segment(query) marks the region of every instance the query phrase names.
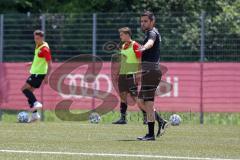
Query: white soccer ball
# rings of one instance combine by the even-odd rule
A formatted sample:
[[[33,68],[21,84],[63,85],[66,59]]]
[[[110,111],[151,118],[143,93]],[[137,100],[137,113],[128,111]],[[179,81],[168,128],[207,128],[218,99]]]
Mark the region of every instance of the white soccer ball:
[[[176,126],[180,124],[182,120],[180,116],[176,114],[172,114],[174,115],[171,115],[169,120],[171,124],[171,125]]]
[[[89,117],[89,121],[92,123],[96,123],[96,124],[100,122],[101,118],[99,114],[95,112],[94,112],[92,113],[91,113]]]
[[[29,119],[29,116],[27,112],[23,111],[19,113],[17,117],[18,122],[21,123],[27,123]]]

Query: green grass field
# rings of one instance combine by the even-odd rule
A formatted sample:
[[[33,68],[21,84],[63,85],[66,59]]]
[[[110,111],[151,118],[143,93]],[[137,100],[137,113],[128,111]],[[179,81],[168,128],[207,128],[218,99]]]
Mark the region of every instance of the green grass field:
[[[118,159],[122,160],[157,159],[176,159],[213,160],[219,158],[220,160],[227,159],[240,159],[240,129],[239,125],[230,125],[208,124],[203,125],[184,123],[182,125],[174,127],[172,126],[168,128],[166,134],[154,141],[143,142],[136,140],[136,137],[146,134],[146,127],[139,122],[130,121],[128,125],[113,125],[104,121],[99,124],[90,124],[87,122],[39,122],[28,124],[21,124],[14,122],[5,121],[0,122],[0,160],[14,159],[19,160],[38,160],[42,159],[53,160],[80,160],[103,160]]]

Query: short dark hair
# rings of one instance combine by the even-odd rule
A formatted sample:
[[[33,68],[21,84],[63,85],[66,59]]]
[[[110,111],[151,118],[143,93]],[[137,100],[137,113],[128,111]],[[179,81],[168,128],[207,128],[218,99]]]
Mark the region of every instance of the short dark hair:
[[[120,34],[122,31],[124,34],[128,34],[130,37],[132,34],[131,29],[128,27],[124,27],[122,28],[121,28],[118,30]]]
[[[44,32],[41,30],[35,30],[34,33],[34,35],[37,35],[41,37],[44,37]]]
[[[149,11],[145,11],[141,16],[141,17],[146,16],[152,21],[155,21],[155,17],[153,13],[154,12]]]

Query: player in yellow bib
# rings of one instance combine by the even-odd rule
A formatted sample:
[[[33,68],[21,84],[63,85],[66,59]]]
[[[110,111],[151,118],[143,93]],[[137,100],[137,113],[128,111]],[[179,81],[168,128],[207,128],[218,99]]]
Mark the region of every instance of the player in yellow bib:
[[[44,41],[44,32],[40,30],[36,30],[35,32],[34,30],[34,39],[36,46],[34,54],[34,58],[32,64],[31,63],[30,76],[26,82],[21,89],[23,93],[27,98],[29,105],[33,112],[31,117],[28,122],[32,122],[40,119],[40,114],[36,111],[41,108],[42,108],[42,104],[38,101],[33,93],[35,89],[40,87],[43,80],[47,85],[48,81],[48,77],[50,73],[51,69],[51,62],[52,64],[51,58],[51,54],[50,49],[47,42]]]
[[[120,51],[120,66],[118,74],[118,87],[120,94],[121,103],[120,104],[120,109],[121,115],[120,119],[112,123],[115,124],[126,124],[127,122],[126,116],[127,106],[127,95],[130,94],[133,98],[135,101],[137,96],[138,95],[137,90],[136,76],[135,75],[138,70],[139,72],[139,67],[141,60],[141,52],[136,51],[139,49],[140,45],[136,42],[131,39],[131,32],[130,28],[126,27],[119,29],[120,38],[123,43],[123,44]],[[146,112],[143,111],[144,119],[144,123],[146,123]]]

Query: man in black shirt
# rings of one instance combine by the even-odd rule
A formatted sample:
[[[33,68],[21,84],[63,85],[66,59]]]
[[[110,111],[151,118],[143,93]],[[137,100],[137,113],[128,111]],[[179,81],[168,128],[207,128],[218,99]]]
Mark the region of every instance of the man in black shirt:
[[[150,140],[155,140],[155,136],[154,131],[155,120],[157,120],[159,127],[158,131],[157,136],[162,135],[168,123],[163,119],[161,118],[154,108],[154,100],[155,92],[161,80],[162,74],[160,70],[159,62],[160,58],[160,44],[161,38],[159,33],[157,29],[154,27],[155,23],[155,17],[152,12],[146,11],[141,16],[141,27],[144,32],[145,32],[145,36],[144,43],[140,50],[142,53],[142,68],[141,89],[139,95],[138,103],[139,107],[147,112],[148,128],[149,133],[142,137],[139,137],[136,139],[145,141]]]

